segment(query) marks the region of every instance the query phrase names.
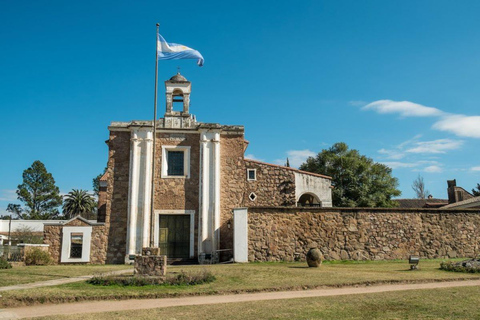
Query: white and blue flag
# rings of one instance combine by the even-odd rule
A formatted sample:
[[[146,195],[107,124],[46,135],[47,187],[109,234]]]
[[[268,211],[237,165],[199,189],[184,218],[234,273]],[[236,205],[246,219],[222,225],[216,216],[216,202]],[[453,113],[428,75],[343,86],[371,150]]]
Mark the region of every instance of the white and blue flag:
[[[198,59],[196,63],[200,66],[203,66],[204,60],[203,56],[201,55],[199,51],[193,49],[183,45],[179,44],[171,43],[167,43],[163,37],[159,33],[157,39],[158,60],[163,60],[186,59]]]

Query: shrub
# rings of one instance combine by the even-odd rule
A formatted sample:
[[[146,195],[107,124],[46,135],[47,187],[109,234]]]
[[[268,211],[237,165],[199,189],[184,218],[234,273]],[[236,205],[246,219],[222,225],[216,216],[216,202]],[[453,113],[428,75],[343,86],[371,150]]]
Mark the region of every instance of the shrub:
[[[12,268],[12,266],[7,260],[2,257],[0,257],[0,269],[8,269]]]
[[[52,260],[48,252],[42,250],[38,248],[30,248],[25,254],[25,264],[28,265],[48,265],[52,263]]]
[[[177,274],[172,274],[166,277],[157,277],[141,276],[137,275],[133,276],[128,276],[122,275],[118,276],[110,275],[97,275],[88,280],[87,283],[95,285],[110,286],[114,285],[125,286],[136,286],[159,285],[195,285],[212,282],[216,279],[212,273],[206,270],[196,273],[192,272],[188,273],[183,271]]]
[[[468,260],[466,261],[459,262],[445,261],[441,262],[440,267],[440,269],[447,271],[459,272],[470,273],[480,273],[480,267],[477,261],[473,260]]]

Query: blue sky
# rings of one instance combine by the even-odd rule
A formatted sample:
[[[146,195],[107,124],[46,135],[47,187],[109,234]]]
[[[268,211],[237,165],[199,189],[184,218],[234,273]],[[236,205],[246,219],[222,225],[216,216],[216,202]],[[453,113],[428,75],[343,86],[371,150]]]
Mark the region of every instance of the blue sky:
[[[21,181],[22,172],[36,160],[41,160],[53,175],[63,193],[75,188],[91,189],[91,181],[106,165],[109,122],[152,118],[154,76],[155,22],[161,22],[161,33],[167,41],[180,43],[199,50],[205,58],[205,67],[199,68],[193,60],[161,61],[159,65],[159,114],[164,111],[164,92],[162,82],[177,72],[177,65],[192,84],[191,109],[199,121],[244,125],[250,144],[246,152],[250,157],[274,163],[283,163],[288,155],[293,165],[341,140],[377,161],[388,164],[399,179],[403,197],[413,197],[412,182],[420,173],[434,197],[446,198],[446,180],[456,178],[458,184],[470,191],[480,180],[480,89],[480,1],[304,1],[295,3],[291,1],[182,1],[181,5],[170,1],[0,1],[0,103],[2,124],[0,170],[0,215],[8,204],[15,201],[15,189]]]

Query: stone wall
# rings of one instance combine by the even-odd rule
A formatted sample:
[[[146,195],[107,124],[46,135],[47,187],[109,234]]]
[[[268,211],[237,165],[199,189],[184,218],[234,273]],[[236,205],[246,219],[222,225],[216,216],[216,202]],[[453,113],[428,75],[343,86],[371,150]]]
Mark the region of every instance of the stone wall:
[[[438,258],[471,257],[478,254],[480,235],[480,210],[405,209],[357,208],[276,208],[257,207],[248,209],[249,233],[249,261],[293,261],[295,251],[299,253],[303,260],[309,248],[317,246],[328,260],[360,260],[405,259],[412,254],[419,255],[423,258]]]
[[[245,163],[243,157],[246,145],[243,134],[222,134],[220,141],[221,145],[220,150],[221,179],[220,198],[221,217],[220,232],[220,247],[223,249],[233,249],[233,223],[232,221],[234,208],[244,206],[246,176]],[[231,256],[232,252],[226,252],[222,258],[227,259]]]
[[[43,243],[49,245],[48,250],[55,264],[56,263],[60,263],[62,248],[62,228],[65,226],[89,226],[89,224],[77,219],[63,225],[44,225],[44,239]],[[106,226],[102,225],[93,225],[92,230],[90,248],[90,264],[105,264],[107,253],[107,237]]]
[[[130,132],[116,131],[111,131],[108,143],[109,148],[108,167],[108,174],[105,223],[107,236],[108,236],[107,255],[106,263],[124,263],[125,260],[127,227],[129,175],[130,151]]]
[[[296,202],[295,195],[295,178],[294,171],[281,166],[271,165],[247,159],[245,161],[246,169],[256,169],[256,180],[252,181],[253,180],[246,181],[246,185],[244,197],[244,207],[261,206],[294,206]],[[257,198],[253,201],[248,197],[253,191]],[[246,170],[244,179],[246,180]]]

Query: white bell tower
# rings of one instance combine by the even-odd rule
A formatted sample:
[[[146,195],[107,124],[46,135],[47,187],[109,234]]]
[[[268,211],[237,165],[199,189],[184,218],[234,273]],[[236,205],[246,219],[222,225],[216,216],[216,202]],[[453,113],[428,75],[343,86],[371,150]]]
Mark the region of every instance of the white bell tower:
[[[191,86],[191,82],[187,80],[179,71],[176,75],[165,81],[166,95],[166,111],[164,117],[164,128],[188,128],[193,127],[196,123],[195,117],[189,113]],[[179,105],[179,111],[174,109]]]

